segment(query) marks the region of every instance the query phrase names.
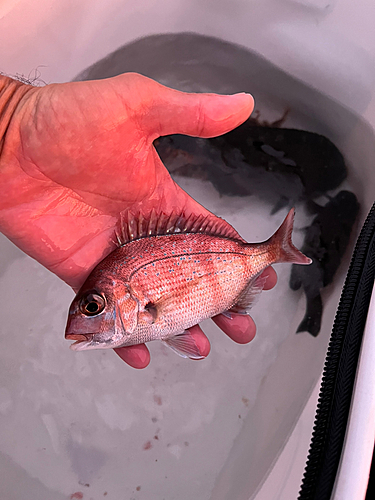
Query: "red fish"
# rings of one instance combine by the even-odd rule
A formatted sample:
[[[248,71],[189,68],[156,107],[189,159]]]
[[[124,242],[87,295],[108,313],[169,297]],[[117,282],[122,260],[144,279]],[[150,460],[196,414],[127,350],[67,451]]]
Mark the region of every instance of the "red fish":
[[[119,246],[95,267],[75,297],[70,308],[65,337],[77,341],[70,346],[74,350],[81,350],[127,346],[159,339],[182,356],[196,359],[202,357],[188,329],[206,319],[222,313],[227,314],[231,312],[247,313],[264,284],[259,276],[266,267],[276,263],[310,264],[311,260],[300,252],[291,242],[295,209],[291,209],[278,230],[265,242],[253,244],[245,242],[228,222],[213,216],[191,216],[187,219],[181,214],[176,214],[156,216],[155,211],[146,219],[128,215],[122,226],[122,238],[118,237]]]

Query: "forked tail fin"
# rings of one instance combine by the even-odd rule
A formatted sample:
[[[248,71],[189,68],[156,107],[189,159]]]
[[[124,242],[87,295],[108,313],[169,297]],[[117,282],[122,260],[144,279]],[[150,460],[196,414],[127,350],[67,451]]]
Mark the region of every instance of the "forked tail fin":
[[[312,297],[306,296],[306,311],[305,315],[296,332],[297,333],[306,331],[315,337],[319,334],[321,326],[321,321],[323,309],[322,301],[319,291],[316,296]]]
[[[297,249],[293,244],[291,238],[293,227],[295,210],[292,208],[279,228],[271,237],[267,242],[269,245],[274,247],[278,259],[274,262],[287,262],[297,264],[308,265],[313,261]]]

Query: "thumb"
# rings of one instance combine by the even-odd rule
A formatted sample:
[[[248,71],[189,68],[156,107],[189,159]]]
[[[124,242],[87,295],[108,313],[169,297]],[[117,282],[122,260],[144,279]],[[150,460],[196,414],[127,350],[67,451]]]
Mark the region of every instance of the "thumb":
[[[180,92],[158,84],[145,116],[145,121],[143,125],[148,132],[151,139],[153,140],[160,136],[172,134],[182,134],[201,137],[214,137],[225,133],[240,125],[249,117],[254,107],[254,100],[250,94],[242,93],[231,95],[205,94],[206,93],[197,94]]]

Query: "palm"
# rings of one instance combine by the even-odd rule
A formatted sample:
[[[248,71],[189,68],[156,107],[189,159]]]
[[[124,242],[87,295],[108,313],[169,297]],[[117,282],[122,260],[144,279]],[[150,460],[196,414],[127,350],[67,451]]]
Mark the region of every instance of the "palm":
[[[205,211],[172,181],[151,143],[158,135],[157,116],[148,116],[147,125],[141,123],[139,117],[145,114],[147,102],[144,96],[150,93],[150,81],[142,78],[135,94],[134,88],[139,78],[133,75],[132,82],[113,80],[64,85],[53,85],[39,90],[29,99],[37,104],[20,121],[20,133],[22,153],[18,156],[21,169],[26,176],[28,188],[25,194],[17,197],[18,210],[13,222],[14,231],[27,227],[27,234],[21,247],[72,286],[78,288],[91,268],[111,249],[111,239],[121,211],[129,207],[147,210],[152,207],[166,211],[176,208],[201,211]],[[40,210],[34,214],[35,197],[39,200]],[[19,179],[20,185],[26,180],[23,174]]]
[[[54,85],[30,90],[9,128],[3,154],[11,187],[0,202],[0,211],[6,214],[3,232],[21,248],[73,287],[78,289],[92,268],[113,249],[112,239],[122,211],[128,209],[146,211],[153,209],[170,213],[173,209],[197,214],[208,212],[176,185],[161,162],[152,144],[155,138],[172,133],[183,133],[205,137],[219,135],[233,128],[247,118],[253,104],[247,95],[226,104],[221,97],[183,94],[164,87],[151,80],[135,74],[127,74],[107,80]],[[132,352],[130,347],[122,357],[136,367],[137,362],[129,360],[130,353],[142,352],[135,345]],[[205,110],[208,100],[214,100],[210,113]],[[144,366],[147,360],[143,360],[138,366]]]

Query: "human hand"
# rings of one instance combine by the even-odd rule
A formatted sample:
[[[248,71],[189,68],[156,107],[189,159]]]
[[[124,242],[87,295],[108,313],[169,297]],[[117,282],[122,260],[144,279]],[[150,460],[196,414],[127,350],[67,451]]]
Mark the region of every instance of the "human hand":
[[[165,87],[141,75],[129,73],[105,80],[47,85],[41,88],[27,87],[9,122],[5,136],[0,143],[0,172],[4,193],[0,202],[0,229],[14,243],[74,288],[79,288],[95,265],[114,249],[111,241],[122,211],[131,208],[133,212],[155,210],[159,212],[184,211],[185,215],[209,213],[174,182],[155,151],[152,143],[159,136],[177,133],[203,137],[211,137],[225,133],[242,123],[252,111],[253,101],[250,95],[221,96],[209,94],[186,94]],[[250,317],[237,315],[231,320],[221,315],[213,319],[215,323],[236,342],[248,343],[255,336],[255,325]],[[115,349],[120,357],[134,368],[146,367],[151,357],[145,344]],[[198,325],[191,329],[203,357],[210,352],[209,342]],[[271,267],[264,272],[267,277],[265,289],[273,288],[277,276]]]

